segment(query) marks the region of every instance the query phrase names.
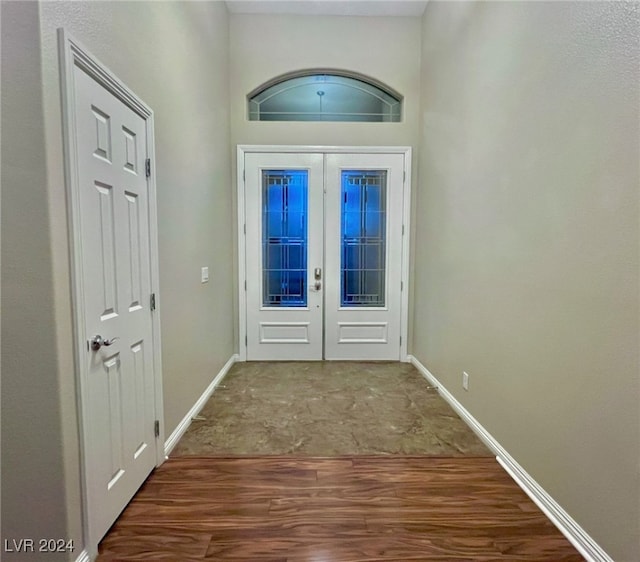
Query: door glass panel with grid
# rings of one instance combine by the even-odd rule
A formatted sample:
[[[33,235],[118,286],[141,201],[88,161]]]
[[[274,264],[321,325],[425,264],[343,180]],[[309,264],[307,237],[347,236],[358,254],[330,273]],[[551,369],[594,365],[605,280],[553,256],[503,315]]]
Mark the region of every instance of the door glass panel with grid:
[[[342,170],[341,175],[341,208],[340,213],[341,237],[340,241],[341,261],[340,275],[341,287],[340,301],[342,307],[373,307],[385,305],[385,295],[386,181],[386,171],[382,170],[365,171],[355,170]]]
[[[263,282],[262,303],[263,307],[307,307],[306,281],[307,262],[308,170],[262,170],[262,274]]]
[[[324,359],[399,359],[400,350],[403,171],[403,154],[332,154],[246,153],[245,158],[245,221],[247,359],[252,360],[275,359],[319,360]]]

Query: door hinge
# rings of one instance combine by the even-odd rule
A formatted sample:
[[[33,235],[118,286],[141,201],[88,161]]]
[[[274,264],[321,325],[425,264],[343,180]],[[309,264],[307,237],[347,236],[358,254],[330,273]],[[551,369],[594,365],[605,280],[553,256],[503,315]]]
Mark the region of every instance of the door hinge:
[[[399,340],[400,338],[400,347],[402,344],[402,336],[400,336]]]
[[[246,181],[246,173],[244,169],[243,170],[243,182]]]
[[[155,311],[156,309],[156,297],[155,293],[152,293],[150,297],[150,307],[151,311]]]
[[[148,157],[145,162],[146,177],[149,178],[151,175],[151,161]]]
[[[404,237],[405,231],[405,225],[402,225],[402,234]]]
[[[406,171],[403,171],[403,183],[406,182]]]
[[[249,345],[248,344],[248,337],[249,336],[245,335],[245,346]]]
[[[403,290],[403,283],[401,280],[401,293]]]
[[[246,222],[243,226],[243,231],[246,236]]]
[[[245,279],[244,284],[244,289],[246,292],[247,288],[247,282]]]
[[[155,420],[154,427],[154,434],[157,439],[160,435],[160,424],[159,420]]]

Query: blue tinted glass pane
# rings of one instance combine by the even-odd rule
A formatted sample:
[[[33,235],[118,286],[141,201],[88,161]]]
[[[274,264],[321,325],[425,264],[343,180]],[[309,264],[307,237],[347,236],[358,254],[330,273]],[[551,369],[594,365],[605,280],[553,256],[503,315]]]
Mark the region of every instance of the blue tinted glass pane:
[[[376,307],[385,306],[386,206],[386,193],[387,171],[363,171],[349,170],[342,172],[341,241],[341,307]]]
[[[307,196],[308,174],[307,170],[264,170],[262,174],[262,234],[263,278],[263,306],[272,307],[303,307],[307,305],[306,281],[307,277]]]

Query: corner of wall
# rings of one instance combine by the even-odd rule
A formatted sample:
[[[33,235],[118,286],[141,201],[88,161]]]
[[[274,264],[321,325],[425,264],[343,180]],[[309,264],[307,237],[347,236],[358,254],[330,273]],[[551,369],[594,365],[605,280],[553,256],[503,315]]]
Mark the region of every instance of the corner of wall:
[[[3,183],[2,230],[2,338],[3,342],[2,365],[3,374],[2,389],[2,536],[7,539],[60,537],[70,539],[67,486],[62,404],[60,398],[58,347],[56,337],[55,275],[52,252],[45,129],[40,4],[35,2],[2,2],[2,177]],[[38,553],[19,553],[20,560],[39,559]],[[2,558],[11,559],[12,555],[5,553]]]

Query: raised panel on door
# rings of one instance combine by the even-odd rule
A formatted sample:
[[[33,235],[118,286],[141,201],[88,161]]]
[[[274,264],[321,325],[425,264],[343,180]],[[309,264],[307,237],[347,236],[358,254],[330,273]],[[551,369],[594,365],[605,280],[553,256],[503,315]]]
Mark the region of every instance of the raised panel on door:
[[[246,325],[247,360],[287,359],[310,360],[322,359],[323,340],[322,325],[323,296],[321,287],[316,287],[315,270],[323,268],[323,157],[317,154],[279,154],[262,153],[245,155],[245,171]]]
[[[325,255],[325,359],[381,360],[400,360],[401,315],[403,182],[404,159],[403,154],[326,154]]]
[[[112,344],[95,350],[87,346],[87,373],[83,425],[87,436],[86,465],[90,508],[89,521],[91,537],[101,538],[155,465],[154,406],[154,379],[152,321],[149,300],[151,287],[148,182],[143,168],[147,150],[145,120],[125,105],[76,65],[73,72],[74,87],[75,141],[79,194],[84,322],[87,341],[98,335]]]

